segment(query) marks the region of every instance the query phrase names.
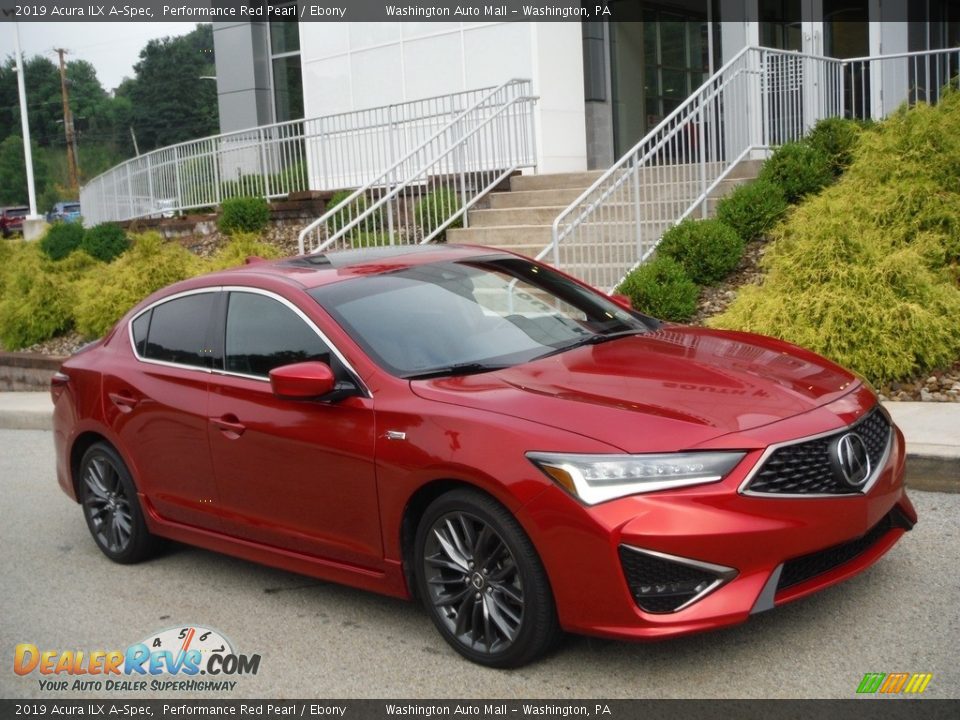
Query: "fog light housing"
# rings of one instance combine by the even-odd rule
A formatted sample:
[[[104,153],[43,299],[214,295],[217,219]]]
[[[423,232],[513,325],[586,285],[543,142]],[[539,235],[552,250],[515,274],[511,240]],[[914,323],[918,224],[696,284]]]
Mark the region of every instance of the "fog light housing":
[[[644,612],[657,614],[677,612],[697,602],[737,576],[736,569],[626,545],[620,545],[619,554],[625,578],[635,602]]]

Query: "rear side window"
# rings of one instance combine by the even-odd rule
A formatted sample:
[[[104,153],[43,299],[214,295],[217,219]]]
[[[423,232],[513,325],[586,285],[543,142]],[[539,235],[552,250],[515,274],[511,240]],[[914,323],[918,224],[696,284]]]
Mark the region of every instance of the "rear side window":
[[[330,351],[314,330],[298,315],[281,302],[262,295],[240,292],[231,292],[229,298],[226,326],[225,349],[225,371],[266,378],[270,370],[288,364],[310,361],[321,361],[330,364]]]
[[[141,357],[145,356],[147,337],[152,310],[149,310],[135,319],[132,325],[133,339],[136,351]]]
[[[182,297],[154,306],[147,333],[147,338],[142,356],[149,359],[205,368],[209,366],[208,359],[210,355],[207,339],[211,313],[216,295],[211,292]],[[140,350],[137,334],[137,322],[134,326],[134,340]]]

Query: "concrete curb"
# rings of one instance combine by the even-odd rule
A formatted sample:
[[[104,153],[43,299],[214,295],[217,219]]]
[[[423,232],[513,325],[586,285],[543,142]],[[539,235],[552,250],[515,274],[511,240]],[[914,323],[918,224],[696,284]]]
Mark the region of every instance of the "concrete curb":
[[[960,442],[949,444],[955,441],[953,434],[960,430],[960,404],[920,403],[887,403],[886,406],[907,437],[907,450],[906,481],[909,488],[923,491],[960,493]],[[52,430],[52,408],[49,394],[40,392],[0,392],[0,429]],[[933,438],[947,442],[929,443]],[[928,442],[919,442],[920,437]]]
[[[916,454],[908,452],[906,468],[906,484],[909,489],[934,492],[960,493],[960,460],[954,457]]]

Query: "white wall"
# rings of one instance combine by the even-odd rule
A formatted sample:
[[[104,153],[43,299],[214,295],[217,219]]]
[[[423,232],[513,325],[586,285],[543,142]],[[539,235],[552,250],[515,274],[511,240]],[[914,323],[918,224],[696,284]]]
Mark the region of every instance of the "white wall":
[[[579,23],[332,23],[313,22],[300,24],[305,116],[313,117],[496,85],[513,78],[532,79],[535,94],[540,96],[536,116],[540,172],[578,171],[586,169],[586,151],[581,34]]]

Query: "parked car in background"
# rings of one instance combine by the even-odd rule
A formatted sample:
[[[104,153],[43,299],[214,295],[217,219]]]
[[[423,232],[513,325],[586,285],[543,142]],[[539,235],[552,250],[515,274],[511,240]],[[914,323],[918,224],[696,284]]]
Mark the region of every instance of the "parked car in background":
[[[96,546],[115,563],[147,559],[160,536],[397,597],[419,598],[444,639],[463,656],[481,664],[505,668],[531,661],[551,647],[561,630],[614,638],[652,640],[730,626],[845,580],[876,563],[918,519],[904,488],[905,441],[871,388],[860,377],[809,351],[769,337],[663,323],[530,258],[486,248],[445,245],[382,248],[264,261],[178,283],[154,294],[130,311],[105,338],[70,357],[51,381],[58,484],[80,506]],[[829,632],[857,632],[834,624],[824,617]],[[129,575],[117,573],[118,592]]]
[[[0,210],[0,233],[5,239],[15,233],[22,233],[23,227],[23,220],[29,213],[29,207],[5,207]]]
[[[80,221],[81,215],[81,207],[79,202],[60,202],[55,204],[54,208],[47,216],[48,222],[76,222]]]

